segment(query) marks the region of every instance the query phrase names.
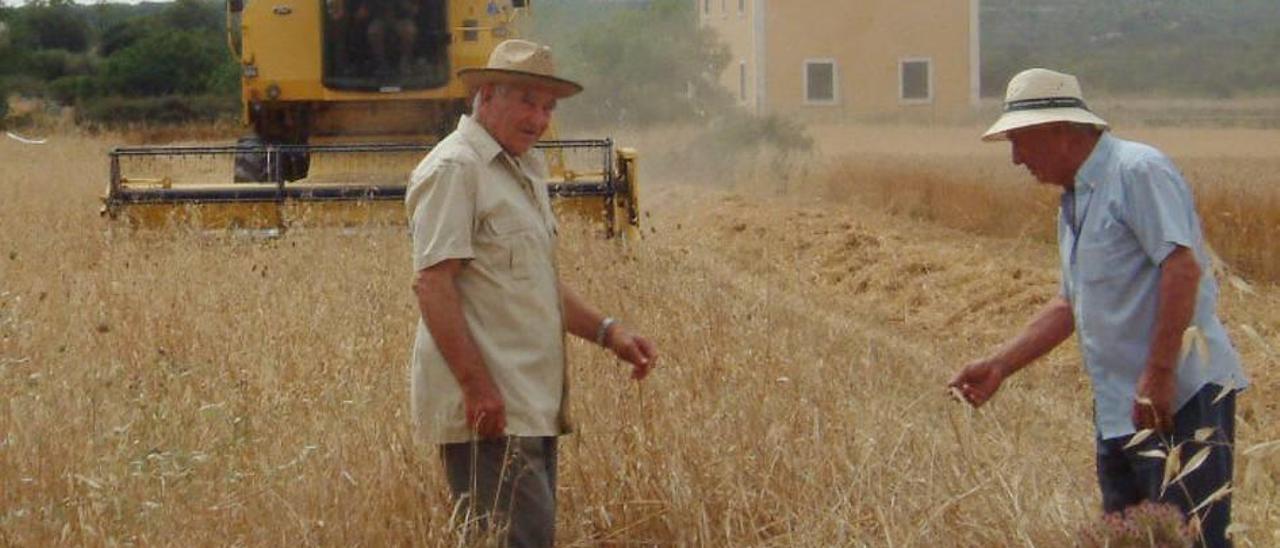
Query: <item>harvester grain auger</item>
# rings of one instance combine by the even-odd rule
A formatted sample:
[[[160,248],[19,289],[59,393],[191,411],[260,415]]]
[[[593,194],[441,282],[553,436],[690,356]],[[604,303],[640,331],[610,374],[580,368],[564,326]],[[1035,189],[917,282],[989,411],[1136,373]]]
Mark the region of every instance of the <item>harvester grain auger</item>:
[[[492,49],[532,14],[528,0],[228,0],[228,38],[242,68],[242,120],[251,133],[231,145],[118,147],[109,152],[110,178],[102,213],[143,228],[185,223],[204,228],[236,228],[275,231],[306,225],[339,226],[405,221],[402,205],[408,174],[431,146],[451,130],[467,107],[468,91],[455,75],[459,68],[484,65]],[[602,140],[547,140],[536,145],[548,157],[552,175],[549,189],[559,212],[573,211],[599,221],[608,237],[639,237],[637,153]]]

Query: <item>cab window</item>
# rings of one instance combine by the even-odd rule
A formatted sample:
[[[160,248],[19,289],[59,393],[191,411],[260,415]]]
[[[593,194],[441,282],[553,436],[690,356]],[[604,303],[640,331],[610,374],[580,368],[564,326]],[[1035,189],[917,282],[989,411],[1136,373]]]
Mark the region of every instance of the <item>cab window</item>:
[[[358,90],[423,89],[444,86],[449,80],[447,15],[445,0],[321,0],[324,5],[324,84],[329,88]]]

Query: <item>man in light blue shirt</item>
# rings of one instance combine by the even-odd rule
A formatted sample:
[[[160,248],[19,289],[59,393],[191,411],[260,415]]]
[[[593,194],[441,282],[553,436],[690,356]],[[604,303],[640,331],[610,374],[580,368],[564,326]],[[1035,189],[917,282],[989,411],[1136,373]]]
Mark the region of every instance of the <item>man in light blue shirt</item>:
[[[1074,76],[1033,68],[1016,76],[1009,84],[1003,115],[984,136],[984,140],[1010,140],[1014,164],[1024,165],[1040,182],[1063,187],[1058,227],[1062,289],[1021,332],[991,356],[971,362],[954,377],[949,385],[976,408],[991,398],[1005,378],[1047,353],[1075,332],[1093,388],[1098,460],[1097,464],[1104,511],[1113,513],[1147,500],[1176,504],[1200,532],[1199,543],[1209,546],[1229,546],[1225,531],[1230,518],[1230,496],[1205,503],[1232,480],[1235,393],[1247,385],[1239,360],[1216,313],[1217,291],[1191,191],[1172,162],[1155,148],[1110,136],[1105,121],[1088,111]],[[1167,454],[1179,445],[1184,463],[1203,447],[1211,448],[1207,461],[1177,482],[1165,482],[1165,459],[1150,456],[1153,448]]]

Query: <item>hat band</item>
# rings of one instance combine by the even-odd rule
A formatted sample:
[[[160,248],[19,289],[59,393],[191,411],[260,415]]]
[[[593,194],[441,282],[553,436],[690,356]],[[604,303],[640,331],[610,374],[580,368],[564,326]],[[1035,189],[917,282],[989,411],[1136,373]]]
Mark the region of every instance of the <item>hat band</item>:
[[[1073,97],[1050,97],[1006,102],[1004,109],[1005,112],[1064,108],[1079,108],[1087,111],[1088,109],[1085,102],[1081,99]]]

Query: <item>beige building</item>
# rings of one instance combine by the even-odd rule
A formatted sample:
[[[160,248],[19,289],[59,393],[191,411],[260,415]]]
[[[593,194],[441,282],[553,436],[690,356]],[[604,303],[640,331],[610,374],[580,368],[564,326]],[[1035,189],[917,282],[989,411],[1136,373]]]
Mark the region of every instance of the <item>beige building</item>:
[[[753,113],[793,115],[810,120],[851,119],[903,119],[925,121],[957,120],[972,112],[979,102],[979,0],[695,0],[702,25],[714,29],[729,46],[733,57],[721,81]]]

